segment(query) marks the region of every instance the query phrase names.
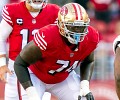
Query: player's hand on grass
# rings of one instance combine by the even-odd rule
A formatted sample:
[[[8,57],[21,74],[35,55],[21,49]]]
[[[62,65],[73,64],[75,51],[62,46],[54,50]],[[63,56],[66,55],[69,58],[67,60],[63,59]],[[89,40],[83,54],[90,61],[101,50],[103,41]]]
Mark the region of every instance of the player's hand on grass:
[[[81,100],[81,96],[79,94],[78,99],[79,100]]]
[[[83,97],[86,97],[86,100],[94,100],[94,97],[90,91],[88,94],[85,94],[87,95]],[[81,100],[82,96],[79,95],[78,98],[78,100]]]
[[[94,100],[94,98],[93,94],[90,92],[85,96],[87,100]]]
[[[94,97],[89,88],[89,81],[85,80],[83,80],[82,82],[81,80],[80,87],[80,95],[78,96],[78,100],[81,100],[82,97],[86,97],[87,100],[94,100]]]

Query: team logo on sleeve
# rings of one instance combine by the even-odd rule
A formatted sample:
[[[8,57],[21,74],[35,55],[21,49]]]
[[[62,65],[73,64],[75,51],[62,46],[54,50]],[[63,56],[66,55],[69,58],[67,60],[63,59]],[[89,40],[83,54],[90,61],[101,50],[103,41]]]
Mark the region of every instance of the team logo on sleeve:
[[[23,23],[23,19],[17,19],[16,21],[18,25],[22,25]]]

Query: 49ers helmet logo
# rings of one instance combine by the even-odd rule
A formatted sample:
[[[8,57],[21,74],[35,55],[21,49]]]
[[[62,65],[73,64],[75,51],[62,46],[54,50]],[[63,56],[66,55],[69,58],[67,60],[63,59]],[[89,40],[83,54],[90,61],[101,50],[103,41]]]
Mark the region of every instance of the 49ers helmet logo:
[[[60,11],[60,14],[65,16],[66,15],[68,14],[68,10],[66,6],[63,6]]]

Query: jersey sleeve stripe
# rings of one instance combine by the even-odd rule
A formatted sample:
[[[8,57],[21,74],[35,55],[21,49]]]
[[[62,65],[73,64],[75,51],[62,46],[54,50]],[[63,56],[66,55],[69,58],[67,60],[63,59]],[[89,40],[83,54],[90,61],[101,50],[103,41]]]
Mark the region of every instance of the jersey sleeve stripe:
[[[44,44],[40,39],[37,33],[36,38],[37,40],[40,45],[45,49],[46,49],[46,45],[44,45]]]
[[[5,13],[3,12],[5,11],[2,11],[2,15],[6,17],[7,19],[11,20],[11,18]]]
[[[11,18],[7,15],[3,12],[5,11],[2,11],[2,16],[4,16],[8,19],[11,20]]]
[[[2,15],[3,19],[7,22],[8,22],[12,24],[12,21],[11,21],[7,19]]]
[[[40,47],[41,50],[44,50],[39,44],[36,39],[37,38],[34,38],[35,42],[36,43],[38,47]]]
[[[36,36],[35,40],[38,45],[40,48],[40,49],[45,50],[47,48],[45,47],[44,46],[39,40],[37,36]]]
[[[5,12],[8,16],[9,14],[7,10],[7,7],[5,7],[7,6],[3,7],[3,12]]]
[[[4,20],[12,24],[14,22],[12,22],[8,12],[6,9],[8,8],[4,7],[2,11],[2,16]]]
[[[39,46],[41,50],[44,50],[39,44],[36,39],[35,37],[34,39],[35,41],[38,46],[38,48]]]
[[[34,37],[36,44],[41,48],[39,49],[46,50],[47,43],[45,41],[46,44],[43,43],[40,39],[38,35],[38,34],[37,32],[34,36]]]
[[[37,34],[37,35],[39,39],[40,41],[41,39],[41,43],[42,41],[45,45],[46,47],[47,45],[47,44],[45,40],[43,39],[44,37],[43,35],[42,38],[40,34]]]

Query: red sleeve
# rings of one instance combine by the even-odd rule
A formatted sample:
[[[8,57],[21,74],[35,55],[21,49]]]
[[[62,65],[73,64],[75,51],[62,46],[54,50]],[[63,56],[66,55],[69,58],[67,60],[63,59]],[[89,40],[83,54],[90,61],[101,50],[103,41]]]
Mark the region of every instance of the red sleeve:
[[[12,26],[13,24],[12,17],[13,19],[13,13],[12,15],[13,9],[10,9],[13,7],[9,5],[5,5],[2,10],[2,17],[8,24]]]
[[[39,30],[34,36],[34,41],[37,46],[42,50],[45,51],[47,47],[47,43],[45,39],[45,36],[43,32]]]
[[[55,33],[58,34],[56,32],[57,28],[56,24],[55,26],[53,25],[48,25],[42,28],[34,35],[34,39],[33,40],[37,47],[38,46],[39,47],[42,53],[42,57],[46,57],[46,56],[50,55],[50,51],[51,53],[55,42],[56,37]]]

